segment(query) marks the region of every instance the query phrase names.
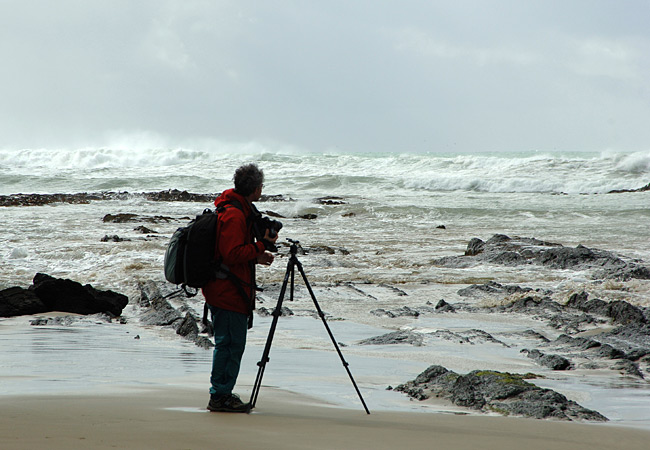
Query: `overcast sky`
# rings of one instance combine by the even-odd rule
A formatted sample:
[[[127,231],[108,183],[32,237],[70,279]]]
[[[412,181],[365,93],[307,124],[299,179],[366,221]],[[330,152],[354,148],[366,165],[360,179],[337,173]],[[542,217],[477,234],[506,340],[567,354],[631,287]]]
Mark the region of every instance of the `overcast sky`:
[[[468,151],[581,150],[650,151],[650,0],[482,0],[418,1],[400,0],[234,1],[92,0],[0,0],[0,148],[68,148],[112,146],[145,141],[156,147],[207,147],[212,142],[260,142],[270,146],[292,146],[306,150],[383,151]]]

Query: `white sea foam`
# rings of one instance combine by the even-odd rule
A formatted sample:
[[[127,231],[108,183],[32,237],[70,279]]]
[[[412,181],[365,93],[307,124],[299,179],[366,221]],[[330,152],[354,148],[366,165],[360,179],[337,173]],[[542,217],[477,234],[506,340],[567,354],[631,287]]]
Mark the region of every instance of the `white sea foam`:
[[[90,176],[115,180],[110,188],[120,189],[120,178],[154,178],[175,173],[186,177],[206,173],[230,173],[235,165],[245,161],[259,161],[284,182],[293,180],[311,187],[331,187],[370,184],[395,188],[422,189],[434,191],[522,192],[583,193],[606,192],[613,189],[635,189],[647,184],[650,173],[650,152],[588,154],[446,155],[426,154],[388,155],[324,154],[298,154],[295,149],[275,149],[271,151],[262,146],[250,144],[223,144],[216,148],[200,150],[181,148],[145,148],[141,149],[113,148],[66,150],[37,149],[16,151],[0,151],[0,180],[5,184],[20,184],[14,177],[28,175],[45,178],[52,177],[63,178],[72,188],[77,180],[84,180]],[[32,178],[33,192],[39,192],[38,178]]]

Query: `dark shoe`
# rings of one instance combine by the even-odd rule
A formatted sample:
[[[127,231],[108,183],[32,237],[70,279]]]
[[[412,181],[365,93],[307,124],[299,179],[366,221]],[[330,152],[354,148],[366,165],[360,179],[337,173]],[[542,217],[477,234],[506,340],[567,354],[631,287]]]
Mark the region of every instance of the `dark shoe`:
[[[249,413],[251,409],[250,403],[243,403],[237,394],[227,394],[226,395],[218,396],[212,395],[209,403],[207,409],[213,412],[226,412]]]
[[[211,395],[210,398],[209,405],[208,403],[207,409],[211,411],[220,411],[223,407],[224,400],[229,396],[226,395]]]

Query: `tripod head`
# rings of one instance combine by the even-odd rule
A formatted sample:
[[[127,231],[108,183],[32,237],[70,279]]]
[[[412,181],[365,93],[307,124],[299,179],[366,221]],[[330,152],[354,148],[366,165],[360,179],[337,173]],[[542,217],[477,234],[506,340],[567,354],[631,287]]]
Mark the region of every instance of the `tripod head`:
[[[294,257],[297,253],[298,248],[300,247],[299,242],[298,240],[294,240],[289,238],[287,238],[287,241],[291,243],[290,250],[290,254]]]

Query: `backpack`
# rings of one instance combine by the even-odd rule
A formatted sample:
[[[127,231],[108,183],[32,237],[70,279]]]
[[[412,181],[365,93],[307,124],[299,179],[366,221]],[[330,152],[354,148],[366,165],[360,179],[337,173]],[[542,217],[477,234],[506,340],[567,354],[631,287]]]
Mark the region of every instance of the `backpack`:
[[[177,285],[181,285],[188,295],[195,296],[187,291],[186,286],[197,289],[202,287],[214,278],[216,269],[215,252],[216,238],[218,219],[218,212],[206,209],[186,226],[179,228],[172,235],[165,254],[164,265],[165,278],[170,282]]]
[[[223,264],[220,257],[214,253],[217,240],[219,213],[225,209],[225,204],[214,211],[206,209],[186,226],[179,228],[173,233],[166,250],[164,261],[164,271],[166,280],[181,287],[188,297],[195,297],[198,293],[198,289],[215,279],[228,279],[232,281],[244,301],[248,304],[250,301],[241,284],[248,284],[241,280]],[[227,203],[243,211],[242,205],[236,199]],[[207,302],[204,308],[203,323],[207,325]],[[252,325],[252,308],[249,314],[249,329]],[[188,291],[187,287],[195,288],[194,292]]]
[[[243,283],[223,265],[219,256],[215,254],[219,215],[226,207],[222,206],[214,211],[206,209],[186,226],[179,228],[173,233],[166,250],[164,261],[164,271],[166,280],[183,288],[188,296],[195,296],[199,289],[216,278],[229,278],[236,284],[239,291],[244,293],[239,285]],[[241,210],[243,206],[237,201],[233,200],[229,204]],[[194,294],[187,291],[187,286],[197,290]]]

